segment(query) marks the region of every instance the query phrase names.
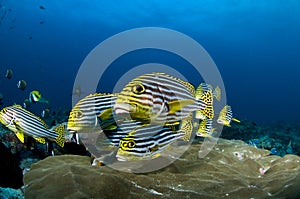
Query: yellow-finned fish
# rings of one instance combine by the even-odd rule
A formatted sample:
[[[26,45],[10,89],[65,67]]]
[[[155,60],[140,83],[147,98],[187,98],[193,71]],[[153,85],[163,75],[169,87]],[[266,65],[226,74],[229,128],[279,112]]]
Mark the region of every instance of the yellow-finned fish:
[[[156,73],[145,74],[130,81],[119,94],[114,107],[115,114],[118,116],[126,115],[130,115],[132,119],[146,123],[166,125],[172,125],[189,116],[190,113],[194,111],[199,111],[208,118],[214,118],[214,113],[212,103],[212,92],[207,92],[203,95],[195,97],[195,89],[191,84],[182,80],[163,73],[154,72]]]
[[[198,99],[200,95],[201,96],[204,96],[208,94],[206,93],[212,93],[213,97],[220,101],[221,97],[221,91],[218,85],[213,92],[213,90],[212,85],[205,83],[201,83],[197,88],[195,94],[195,98]],[[195,118],[203,120],[210,119],[214,118],[212,117],[208,117],[201,111],[196,111]],[[213,99],[214,98],[210,98],[206,100],[212,100],[210,103],[211,104],[213,104]]]
[[[41,119],[32,113],[25,109],[20,105],[15,105],[3,108],[0,112],[0,122],[10,130],[13,131],[21,142],[24,143],[24,135],[32,137],[39,142],[46,145],[46,139],[53,140],[60,146],[63,147],[64,145],[64,125],[60,125],[53,130],[49,130],[45,122]]]
[[[131,131],[127,136],[120,140],[119,147],[118,151],[116,156],[119,161],[127,161],[138,160],[153,159],[160,156],[163,151],[167,149],[170,145],[172,143],[179,139],[183,138],[186,133],[180,131],[176,132],[167,127],[162,127],[158,125],[154,125],[148,124],[142,126]]]
[[[214,91],[213,90],[213,86],[209,84],[205,83],[201,83],[196,90],[196,93],[203,94],[206,92],[211,91],[209,90],[213,91],[213,95],[219,102],[221,99],[221,90],[219,86],[216,87]]]
[[[36,90],[32,91],[31,91],[29,95],[29,102],[32,103],[40,102],[41,103],[47,103],[48,105],[49,101],[48,100],[44,98],[40,92]]]
[[[233,118],[233,114],[232,111],[231,106],[227,105],[226,104],[220,112],[219,116],[217,120],[217,123],[227,126],[229,126],[230,128],[231,124],[230,126],[231,121],[234,121],[239,123],[241,121],[235,118]]]
[[[79,101],[77,103],[72,109],[69,115],[67,128],[69,132],[74,133],[85,133],[94,132],[97,130],[102,130],[108,128],[116,128],[114,124],[115,122],[112,112],[111,112],[117,98],[117,94],[108,94],[94,93],[96,94],[91,94],[87,96]],[[105,111],[109,109],[111,111]]]
[[[205,119],[200,122],[199,127],[197,131],[196,135],[202,137],[210,137],[210,138],[212,137],[212,133],[213,133],[215,129],[213,127],[213,119]]]

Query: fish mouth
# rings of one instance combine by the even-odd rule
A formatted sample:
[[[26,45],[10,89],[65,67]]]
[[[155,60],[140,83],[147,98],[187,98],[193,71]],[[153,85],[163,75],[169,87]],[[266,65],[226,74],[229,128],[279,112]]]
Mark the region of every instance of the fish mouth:
[[[129,160],[128,159],[119,155],[116,155],[117,160],[121,162],[125,162]]]
[[[136,110],[136,106],[130,105],[132,104],[122,103],[118,103],[120,104],[115,104],[114,109],[115,114],[120,115],[129,114],[135,111]]]

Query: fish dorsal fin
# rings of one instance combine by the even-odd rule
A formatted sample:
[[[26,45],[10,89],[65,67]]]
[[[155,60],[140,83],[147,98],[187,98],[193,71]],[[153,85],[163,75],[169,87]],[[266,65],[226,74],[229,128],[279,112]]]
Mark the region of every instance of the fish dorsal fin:
[[[24,134],[20,132],[17,132],[15,133],[18,139],[23,143],[24,143]]]
[[[91,97],[106,96],[117,96],[117,93],[93,93],[91,94],[90,94],[83,98],[83,99],[86,98]]]
[[[18,104],[14,104],[13,107],[15,108],[19,108],[23,109],[23,107],[22,106]],[[25,108],[24,110],[26,110]]]
[[[163,73],[155,73],[158,74],[163,75],[168,77],[174,80],[175,81],[176,81],[180,83],[186,87],[192,95],[193,97],[195,94],[195,87],[190,83],[183,80],[167,74]]]
[[[173,114],[178,111],[179,111],[183,108],[191,104],[195,103],[195,101],[193,100],[174,100],[176,101],[172,101],[168,103],[169,109],[169,114]]]
[[[37,117],[37,118],[42,124],[47,130],[48,128],[48,126],[44,120],[43,120],[39,117],[38,117],[33,114],[36,118]]]
[[[193,113],[190,113],[190,114],[187,118],[183,119],[180,127],[180,131],[183,131],[185,135],[184,135],[182,139],[187,142],[189,142],[190,139],[193,131],[193,127],[192,118]]]

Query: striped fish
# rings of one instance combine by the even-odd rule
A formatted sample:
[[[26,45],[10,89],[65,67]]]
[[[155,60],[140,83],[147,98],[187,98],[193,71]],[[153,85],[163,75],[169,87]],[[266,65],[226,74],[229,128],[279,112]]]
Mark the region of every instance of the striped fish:
[[[226,104],[220,112],[219,116],[217,120],[217,123],[227,126],[231,127],[230,126],[232,125],[230,125],[231,121],[240,122],[238,119],[234,118],[233,119],[233,115],[232,111],[231,106],[227,105]]]
[[[169,125],[176,124],[181,120],[189,116],[190,113],[194,111],[200,111],[208,118],[213,118],[214,116],[212,102],[212,92],[207,92],[203,95],[195,97],[195,88],[189,83],[164,73],[150,73],[137,77],[128,83],[119,94],[114,109],[116,116],[130,115],[132,119],[146,123]]]
[[[201,83],[196,90],[196,93],[198,93],[202,94],[211,90],[213,90],[213,86],[209,84],[205,83]],[[213,92],[212,92],[214,97],[219,101],[221,100],[221,91],[219,86],[217,86]]]
[[[196,135],[202,137],[212,137],[212,133],[214,132],[213,123],[213,119],[204,119],[204,121],[203,119],[199,125],[198,131],[197,131]]]
[[[49,130],[45,122],[41,119],[32,113],[25,109],[20,105],[15,105],[3,108],[0,112],[0,122],[10,130],[13,131],[21,142],[24,143],[24,135],[32,137],[39,142],[46,145],[46,139],[53,140],[60,146],[63,147],[64,145],[64,125],[56,127],[53,131]]]
[[[108,94],[94,93],[96,94],[91,94],[80,100],[72,109],[69,115],[67,128],[69,132],[74,132],[82,133],[95,132],[95,130],[101,130],[105,128],[115,128],[114,123],[115,123],[111,110],[114,105],[117,98],[116,94]]]
[[[119,161],[129,161],[136,160],[153,159],[161,155],[162,152],[170,146],[170,144],[184,137],[185,133],[180,131],[176,132],[167,127],[163,127],[156,125],[147,124],[133,130],[125,137],[121,140],[119,144],[119,148],[116,156]]]
[[[131,120],[127,121],[123,121],[122,123],[119,123],[117,128],[115,129],[110,129],[104,130],[104,133],[111,144],[117,147],[119,146],[120,140],[121,140],[127,136],[130,132],[137,128],[142,126],[143,124],[143,123]]]
[[[221,98],[221,91],[218,85],[213,92],[213,86],[211,85],[206,83],[202,83],[197,87],[195,97],[197,100],[199,96],[205,96],[209,91],[209,93],[211,92],[214,98],[215,97],[219,102]],[[195,118],[203,120],[210,119],[213,117],[208,117],[200,111],[196,111]],[[213,104],[213,102],[210,103]],[[213,100],[212,98],[211,100]]]

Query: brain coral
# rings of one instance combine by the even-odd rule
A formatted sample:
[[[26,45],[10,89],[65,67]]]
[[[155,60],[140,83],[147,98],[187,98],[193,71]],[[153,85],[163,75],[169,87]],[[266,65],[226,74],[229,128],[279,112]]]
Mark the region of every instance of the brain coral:
[[[300,157],[293,155],[287,155],[282,158],[275,156],[268,156],[269,152],[265,150],[255,148],[240,141],[220,139],[218,143],[208,155],[203,158],[199,158],[198,153],[201,146],[201,142],[193,144],[187,152],[178,160],[164,169],[146,174],[137,174],[118,171],[106,166],[100,167],[91,166],[89,158],[84,156],[66,155],[49,157],[33,165],[30,172],[27,172],[24,178],[24,184],[26,185],[25,194],[25,198],[124,198],[225,198],[300,198],[300,193],[299,189],[300,185]]]

